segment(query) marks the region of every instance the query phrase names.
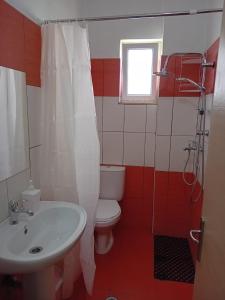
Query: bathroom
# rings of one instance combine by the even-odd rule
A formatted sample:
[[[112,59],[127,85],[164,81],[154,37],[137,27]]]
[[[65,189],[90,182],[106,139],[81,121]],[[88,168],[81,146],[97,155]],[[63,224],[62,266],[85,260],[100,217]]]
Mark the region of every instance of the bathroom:
[[[223,0],[135,0],[131,1],[83,0],[49,1],[0,0],[0,105],[0,137],[0,300],[16,299],[125,300],[162,300],[196,300],[225,299],[224,268],[225,241],[223,231],[225,216],[223,199],[225,174],[224,113],[224,62],[225,18],[223,14]],[[133,77],[129,72],[129,52],[141,50]],[[47,239],[53,248],[47,256],[43,245],[34,243],[38,238]],[[19,102],[16,112],[16,119],[12,118],[14,111],[9,102],[10,97]],[[151,97],[145,97],[143,92],[135,92],[135,86],[151,90]],[[5,133],[12,126],[16,127],[15,135],[10,135],[11,140],[7,140]],[[163,255],[172,250],[172,263]],[[126,94],[124,86],[130,86],[134,91]],[[149,74],[148,66],[151,70],[150,83],[143,74]],[[181,261],[175,260],[180,246]],[[13,161],[11,169],[7,164],[9,157]],[[143,56],[150,50],[151,60]],[[74,73],[72,85],[69,78]],[[12,147],[7,147],[7,142],[12,142]],[[27,246],[30,252],[26,255]],[[74,66],[66,66],[75,62]]]

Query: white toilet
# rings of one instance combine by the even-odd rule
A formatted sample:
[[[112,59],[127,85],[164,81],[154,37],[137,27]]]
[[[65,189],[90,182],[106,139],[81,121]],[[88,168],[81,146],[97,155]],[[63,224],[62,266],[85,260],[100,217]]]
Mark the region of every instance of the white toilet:
[[[100,171],[100,193],[99,198],[96,215],[95,236],[95,249],[98,254],[106,254],[111,248],[113,244],[113,238],[112,229],[114,225],[118,222],[121,214],[121,209],[118,203],[123,197],[125,176],[125,167],[113,166],[101,166]]]

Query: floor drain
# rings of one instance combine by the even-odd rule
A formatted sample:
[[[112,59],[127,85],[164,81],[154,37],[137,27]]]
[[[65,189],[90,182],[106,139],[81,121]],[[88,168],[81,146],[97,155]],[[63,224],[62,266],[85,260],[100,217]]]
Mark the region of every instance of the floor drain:
[[[105,299],[106,300],[119,300],[115,297],[110,296]]]
[[[32,247],[29,251],[29,253],[33,254],[37,254],[41,252],[43,249],[43,248],[39,246],[34,246],[36,247]]]

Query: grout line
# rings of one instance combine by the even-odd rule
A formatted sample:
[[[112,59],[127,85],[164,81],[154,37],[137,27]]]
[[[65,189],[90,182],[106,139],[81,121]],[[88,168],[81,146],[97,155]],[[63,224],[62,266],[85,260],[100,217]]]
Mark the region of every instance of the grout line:
[[[147,104],[145,107],[145,117],[146,115],[145,124],[145,129],[144,144],[144,166],[146,166],[146,151],[147,137],[147,131],[146,133],[147,125]]]
[[[40,147],[41,146],[43,145],[41,144],[39,144],[35,146],[29,147],[29,150]]]
[[[103,163],[103,101],[104,97],[102,95],[101,100],[101,110],[102,108],[101,123],[102,130],[101,133],[101,141],[102,139],[101,144],[102,144],[101,147],[101,163]]]
[[[125,131],[121,130],[123,131],[112,131],[114,130],[110,131],[106,130],[108,131],[102,131],[105,133],[124,133],[122,132],[126,133],[139,134],[149,133],[150,134],[155,134],[155,132],[144,132],[146,131],[139,132]]]
[[[170,130],[171,134],[169,135],[170,137],[169,153],[169,161],[168,172],[170,171],[171,163],[171,155],[172,139],[173,127],[174,115],[174,111],[175,101],[173,96],[172,109],[172,115],[171,122],[171,126]]]
[[[154,161],[154,167],[153,165],[154,170],[153,187],[153,199],[152,220],[152,234],[154,234],[155,220],[155,204],[156,198],[155,200],[156,192],[156,158],[157,140],[158,123],[159,105],[157,105],[156,114],[156,119],[155,134],[155,138]]]
[[[124,166],[125,158],[125,108],[126,108],[124,104],[123,107],[123,143],[122,158],[122,163]]]
[[[12,178],[26,171],[30,170],[30,168],[27,168],[23,170],[18,172],[19,173],[16,173],[9,177],[4,180],[8,181],[7,180]]]

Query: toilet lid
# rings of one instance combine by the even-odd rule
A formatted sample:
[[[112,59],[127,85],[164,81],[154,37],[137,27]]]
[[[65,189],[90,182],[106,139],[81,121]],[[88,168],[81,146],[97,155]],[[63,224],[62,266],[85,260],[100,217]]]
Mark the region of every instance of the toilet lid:
[[[120,207],[117,201],[115,200],[109,200],[99,199],[98,202],[96,216],[96,221],[99,222],[106,222],[106,221],[117,217],[120,215],[121,211]]]

